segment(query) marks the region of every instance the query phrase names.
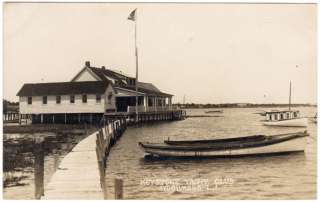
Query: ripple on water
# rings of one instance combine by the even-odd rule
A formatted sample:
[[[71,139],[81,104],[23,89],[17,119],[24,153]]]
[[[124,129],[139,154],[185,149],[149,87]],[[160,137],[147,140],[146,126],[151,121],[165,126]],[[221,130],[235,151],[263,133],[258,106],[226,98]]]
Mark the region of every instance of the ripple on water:
[[[263,157],[256,157],[209,159],[145,159],[143,153],[136,144],[141,141],[158,142],[168,138],[176,140],[195,139],[205,139],[231,137],[246,135],[263,134],[267,135],[300,131],[305,129],[266,127],[261,124],[261,116],[254,114],[258,109],[251,108],[249,109],[224,109],[223,117],[215,118],[191,118],[183,121],[167,122],[149,125],[140,128],[130,127],[111,151],[108,160],[107,174],[106,179],[112,181],[119,174],[127,173],[124,180],[125,197],[129,199],[305,199],[316,199],[316,137],[316,124],[309,124],[307,129],[313,138],[308,140],[308,144],[305,153]],[[179,192],[175,194],[160,190],[158,186],[146,186],[139,183],[144,179],[177,179],[207,179],[211,187],[221,178],[232,178],[234,183],[229,186],[220,186],[214,191]],[[314,116],[317,108],[299,108],[303,116]],[[197,110],[188,110],[187,114],[205,114],[203,109]]]

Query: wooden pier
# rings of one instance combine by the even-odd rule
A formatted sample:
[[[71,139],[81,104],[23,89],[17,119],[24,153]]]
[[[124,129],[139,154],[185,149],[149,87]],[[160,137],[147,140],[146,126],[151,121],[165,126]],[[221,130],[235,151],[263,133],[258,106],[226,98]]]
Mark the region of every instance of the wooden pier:
[[[98,130],[77,144],[67,156],[66,155],[58,167],[57,171],[53,175],[48,185],[44,187],[44,195],[42,199],[104,199],[106,199],[104,177],[106,159],[112,146],[126,129],[126,120],[124,117],[117,120],[105,120],[104,125]],[[44,184],[35,179],[36,185],[40,184]],[[36,187],[36,190],[41,190],[41,188]]]
[[[63,159],[58,167],[57,171],[55,172],[50,180],[49,184],[45,188],[44,195],[41,199],[103,199],[102,191],[100,185],[100,179],[99,172],[96,155],[96,150],[95,145],[96,137],[95,133],[83,140],[67,155]]]
[[[141,123],[153,122],[160,121],[166,121],[181,120],[187,118],[186,111],[184,110],[176,109],[178,110],[173,110],[153,111],[142,111],[138,112],[138,120],[136,120],[136,116],[137,117],[135,112],[125,112],[105,113],[104,116],[108,119],[116,119],[120,117],[126,117],[128,124]]]
[[[106,161],[111,148],[125,131],[129,122],[133,123],[142,122],[183,119],[185,116],[185,112],[181,110],[179,111],[149,112],[139,113],[139,120],[134,120],[135,114],[118,113],[105,115],[101,122],[101,124],[98,130],[77,144],[69,154],[65,156],[50,180],[46,187],[43,183],[43,175],[35,179],[36,189],[36,199],[65,199],[107,199],[105,176]],[[115,189],[122,189],[123,183],[121,179],[115,179]],[[124,195],[123,190],[115,190],[115,199],[122,199],[123,195]],[[39,165],[35,165],[35,169],[39,167]],[[36,187],[38,186],[43,186],[45,187]]]

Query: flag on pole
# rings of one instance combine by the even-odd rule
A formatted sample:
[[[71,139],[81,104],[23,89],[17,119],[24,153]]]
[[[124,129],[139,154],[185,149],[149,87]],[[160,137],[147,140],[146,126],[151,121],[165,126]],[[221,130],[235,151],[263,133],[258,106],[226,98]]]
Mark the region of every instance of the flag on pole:
[[[128,20],[130,20],[135,21],[136,19],[136,10],[138,9],[134,9],[130,14],[128,18]]]

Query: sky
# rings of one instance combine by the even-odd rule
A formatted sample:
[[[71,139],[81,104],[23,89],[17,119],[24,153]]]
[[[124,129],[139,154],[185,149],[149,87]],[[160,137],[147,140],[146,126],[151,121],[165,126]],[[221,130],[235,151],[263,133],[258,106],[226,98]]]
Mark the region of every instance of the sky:
[[[139,81],[150,82],[163,91],[174,95],[173,102],[182,102],[185,95],[185,102],[204,103],[288,103],[290,81],[292,81],[292,103],[316,103],[317,71],[316,4],[225,4],[211,3],[201,4],[191,3],[187,4],[179,3],[66,3],[4,3],[3,57],[4,61],[3,76],[3,90],[4,98],[14,102],[18,100],[17,93],[24,83],[55,82],[69,81],[84,67],[85,61],[90,61],[93,66],[119,70],[131,75],[135,76],[134,33],[134,22],[126,19],[133,9],[138,8],[137,28],[137,42],[139,58]]]

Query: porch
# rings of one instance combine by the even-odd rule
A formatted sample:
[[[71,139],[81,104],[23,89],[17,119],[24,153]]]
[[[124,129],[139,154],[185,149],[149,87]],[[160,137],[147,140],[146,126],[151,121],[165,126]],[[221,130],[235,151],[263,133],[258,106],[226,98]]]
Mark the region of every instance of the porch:
[[[176,109],[177,108],[173,108],[172,103],[172,95],[162,93],[157,95],[153,93],[154,94],[149,94],[141,92],[138,92],[138,112],[151,112],[164,111],[168,111]],[[119,88],[117,88],[116,101],[116,112],[125,112],[129,113],[136,112],[136,92],[131,90]]]

